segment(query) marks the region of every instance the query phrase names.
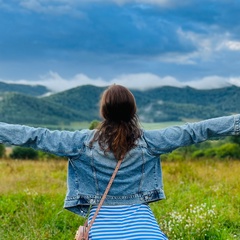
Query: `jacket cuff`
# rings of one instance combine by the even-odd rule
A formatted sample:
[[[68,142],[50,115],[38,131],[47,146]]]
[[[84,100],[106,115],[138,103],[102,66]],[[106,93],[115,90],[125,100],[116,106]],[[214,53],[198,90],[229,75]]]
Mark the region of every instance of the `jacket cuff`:
[[[235,134],[238,135],[240,135],[240,114],[236,115],[235,116],[235,128],[234,131],[235,129]]]

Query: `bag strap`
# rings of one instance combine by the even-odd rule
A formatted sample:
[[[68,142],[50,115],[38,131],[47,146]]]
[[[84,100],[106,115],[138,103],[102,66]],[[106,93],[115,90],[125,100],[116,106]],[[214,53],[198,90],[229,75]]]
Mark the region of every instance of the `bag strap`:
[[[122,162],[123,158],[121,158],[118,162],[112,175],[110,180],[102,197],[98,206],[94,215],[89,224],[87,228],[87,232],[86,230],[87,234],[90,230],[98,214],[109,191],[113,182],[118,171]]]

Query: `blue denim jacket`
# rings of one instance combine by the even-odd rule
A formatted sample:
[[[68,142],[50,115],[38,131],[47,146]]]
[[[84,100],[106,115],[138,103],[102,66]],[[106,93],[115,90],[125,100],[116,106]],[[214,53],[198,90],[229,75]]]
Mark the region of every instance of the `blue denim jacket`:
[[[207,120],[195,123],[191,123],[180,126],[169,127],[161,130],[142,131],[142,136],[138,141],[137,146],[126,155],[107,197],[104,203],[106,205],[123,205],[141,203],[147,203],[163,199],[165,198],[163,188],[161,162],[158,157],[162,154],[170,152],[179,147],[201,142],[214,137],[240,134],[240,115],[235,115]],[[98,204],[112,174],[116,165],[116,160],[111,153],[104,154],[96,141],[91,147],[89,144],[94,134],[95,130],[84,130],[72,132],[68,131],[53,131],[43,128],[36,128],[25,126],[0,123],[0,142],[15,145],[31,147],[69,158],[68,167],[67,188],[67,192],[64,205],[65,208],[77,214],[84,216],[90,205]]]

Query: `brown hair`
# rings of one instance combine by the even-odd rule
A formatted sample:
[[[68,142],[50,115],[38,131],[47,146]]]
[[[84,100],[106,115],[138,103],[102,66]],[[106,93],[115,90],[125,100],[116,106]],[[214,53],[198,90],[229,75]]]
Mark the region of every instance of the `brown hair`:
[[[140,137],[141,133],[138,122],[138,118],[136,112],[137,108],[136,107],[135,99],[132,93],[126,88],[120,85],[116,85],[114,84],[104,91],[100,103],[100,113],[103,118],[103,120],[99,126],[95,134],[93,141],[98,141],[101,148],[105,151],[111,151],[118,160],[122,157],[131,149],[135,146],[136,140]]]

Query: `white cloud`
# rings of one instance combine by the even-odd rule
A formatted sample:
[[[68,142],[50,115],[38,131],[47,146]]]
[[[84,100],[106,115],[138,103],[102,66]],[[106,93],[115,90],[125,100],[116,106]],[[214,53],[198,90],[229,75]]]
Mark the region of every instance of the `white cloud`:
[[[26,80],[24,79],[12,81],[10,80],[0,80],[1,81],[9,83],[27,84],[32,85],[41,85],[45,86],[52,91],[57,92],[58,92],[70,89],[78,86],[90,84],[91,85],[101,86],[105,86],[109,84],[107,81],[100,79],[102,78],[92,79],[87,76],[83,74],[78,74],[73,77],[74,78],[66,79],[62,78],[58,73],[50,71],[47,75],[41,76],[39,80]]]
[[[42,6],[38,0],[24,0],[20,2],[20,6],[27,8],[31,10],[41,11],[42,10]]]
[[[188,4],[189,0],[180,0],[182,1],[176,0],[108,0],[108,2],[114,2],[121,5],[123,4],[130,3],[142,4],[151,5],[157,5],[163,7],[176,7],[176,6]],[[90,1],[95,1],[93,0],[87,0]]]
[[[221,34],[221,38],[218,34],[213,34],[206,36],[206,35],[193,32],[189,31],[184,31],[181,29],[179,29],[178,32],[179,37],[187,42],[188,41],[192,42],[192,43],[196,48],[197,49],[193,52],[186,54],[185,59],[186,57],[185,61],[196,63],[198,62],[197,59],[200,59],[204,61],[207,61],[212,58],[213,53],[218,50],[216,47],[222,43],[222,39],[226,39],[226,36],[222,35]]]
[[[41,82],[50,89],[54,91],[64,91],[64,90],[73,88],[78,86],[90,84],[91,85],[101,86],[105,86],[109,84],[104,80],[100,78],[92,79],[87,76],[83,74],[78,74],[73,77],[74,78],[69,79],[65,79],[63,78],[58,74],[54,72],[50,72],[49,74],[43,77]]]
[[[184,54],[180,53],[167,53],[156,58],[160,61],[169,63],[173,63],[187,65],[193,65],[197,64],[197,61],[195,59],[198,55],[197,51],[196,52]]]
[[[59,15],[70,14],[79,17],[80,15],[80,17],[84,15],[81,11],[77,10],[74,6],[74,2],[68,2],[59,0],[51,1],[51,2],[47,0],[21,0],[19,4],[22,7],[28,10],[40,13],[47,14],[55,14]]]
[[[44,4],[45,7],[50,6],[53,4],[57,5],[61,4],[65,4],[71,6],[75,6],[80,5],[86,3],[115,3],[121,5],[122,5],[130,3],[137,4],[141,7],[141,4],[152,5],[157,5],[163,7],[169,7],[181,5],[185,4],[189,1],[187,0],[181,0],[183,1],[175,0],[103,0],[55,0],[51,0],[53,1],[47,0],[21,0],[20,5],[27,8],[37,10],[36,8],[38,5],[41,9],[42,8]]]
[[[107,86],[113,84],[118,84],[134,89],[140,89],[140,90],[153,88],[155,87],[168,86],[183,87],[187,86],[198,89],[213,89],[227,87],[233,85],[240,87],[240,77],[234,77],[225,78],[217,76],[208,76],[201,79],[193,80],[195,81],[182,82],[172,76],[168,76],[162,77],[149,73],[128,74],[119,76],[114,78],[109,81],[101,78],[97,78],[93,79],[83,74],[78,74],[69,79],[62,78],[58,73],[53,72],[49,72],[49,74],[41,77],[40,80],[35,81],[23,80],[14,81],[6,80],[0,80],[5,82],[12,83],[35,85],[37,84],[46,86],[52,91],[57,92],[62,91],[73,88],[79,86],[88,84],[98,86]]]
[[[181,83],[173,77],[169,76],[164,77],[160,77],[156,75],[149,73],[141,73],[137,74],[128,74],[119,76],[115,78],[110,81],[110,84],[114,84],[114,83],[126,86],[127,87],[134,89],[145,89],[157,87],[166,86],[174,86],[181,87],[183,83]]]
[[[228,41],[224,44],[226,44],[226,46],[229,50],[238,51],[240,50],[240,41]]]
[[[156,75],[149,73],[129,74],[125,75],[121,75],[108,81],[101,78],[92,79],[87,76],[83,74],[78,74],[74,76],[74,77],[70,79],[66,79],[62,78],[58,73],[51,72],[40,80],[36,83],[47,86],[50,89],[54,91],[63,91],[75,87],[88,84],[98,86],[107,86],[113,84],[119,84],[131,88],[140,89],[144,89],[158,87],[167,85],[170,86],[175,86],[180,87],[184,85],[172,77],[168,76],[162,78]]]
[[[177,52],[173,53],[167,53],[159,55],[157,59],[163,62],[173,63],[187,65],[194,65],[199,64],[199,60],[204,62],[207,61],[211,61],[212,57],[213,56],[215,52],[219,50],[219,45],[221,45],[223,40],[222,41],[223,38],[225,42],[225,40],[228,36],[223,35],[220,38],[218,34],[212,34],[208,36],[190,31],[186,31],[181,28],[180,27],[177,31],[177,33],[179,38],[183,42],[188,42],[194,46],[196,50],[190,52],[182,53]]]
[[[121,4],[130,3],[128,2],[139,3],[155,4],[160,5],[169,5],[170,2],[172,2],[172,0],[112,0],[115,2]]]
[[[240,77],[236,78],[238,77],[232,77],[229,79],[229,83],[238,87],[240,87]]]
[[[184,84],[193,88],[200,89],[214,89],[219,88],[228,87],[232,85],[236,85],[232,82],[231,84],[230,79],[217,76],[208,76],[201,79],[192,81],[184,82]],[[239,81],[240,79],[240,78],[238,79]]]

